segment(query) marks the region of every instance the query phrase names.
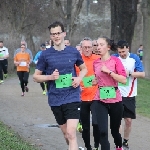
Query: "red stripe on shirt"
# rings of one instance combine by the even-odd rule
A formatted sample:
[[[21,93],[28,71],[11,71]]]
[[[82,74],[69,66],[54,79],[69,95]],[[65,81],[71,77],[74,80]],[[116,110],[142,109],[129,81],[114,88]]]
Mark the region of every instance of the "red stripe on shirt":
[[[134,78],[132,82],[131,90],[130,91],[127,97],[130,97],[133,91],[134,85],[135,82],[134,82],[136,78]]]

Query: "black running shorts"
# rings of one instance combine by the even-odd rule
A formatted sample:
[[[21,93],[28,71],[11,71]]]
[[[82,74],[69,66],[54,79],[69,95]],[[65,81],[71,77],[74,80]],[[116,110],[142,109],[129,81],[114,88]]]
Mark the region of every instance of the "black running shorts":
[[[52,106],[51,109],[53,113],[58,124],[61,125],[65,124],[68,119],[79,119],[80,117],[80,112],[81,102],[72,102],[74,103],[70,103],[64,104],[60,106]]]
[[[122,97],[123,104],[124,108],[123,113],[123,118],[127,118],[136,119],[136,104],[135,97]]]

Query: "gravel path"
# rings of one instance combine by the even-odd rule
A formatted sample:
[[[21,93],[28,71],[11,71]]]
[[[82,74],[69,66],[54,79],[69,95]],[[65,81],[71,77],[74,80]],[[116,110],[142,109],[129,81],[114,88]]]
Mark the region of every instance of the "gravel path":
[[[18,79],[17,77],[7,79],[4,83],[0,85],[0,120],[11,127],[14,131],[20,134],[23,138],[27,140],[33,144],[38,146],[42,150],[66,150],[67,146],[59,128],[55,127],[49,127],[49,125],[56,124],[54,117],[47,102],[47,96],[42,96],[42,91],[39,84],[32,81],[32,76],[30,76],[29,83],[29,92],[25,93],[25,97],[21,97],[21,91]],[[149,131],[150,123],[150,119],[139,116],[137,116],[137,119],[133,121],[133,126],[131,135],[129,143],[131,150],[150,150],[149,142],[150,144],[150,129]],[[85,147],[80,133],[77,133],[78,140],[79,146]],[[111,150],[114,150],[114,144],[111,135],[110,136]],[[91,130],[91,141],[93,144],[92,132]]]

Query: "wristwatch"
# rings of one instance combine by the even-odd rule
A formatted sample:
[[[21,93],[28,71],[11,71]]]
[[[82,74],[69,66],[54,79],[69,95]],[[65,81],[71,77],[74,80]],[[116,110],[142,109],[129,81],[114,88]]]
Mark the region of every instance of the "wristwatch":
[[[131,74],[133,73],[129,72],[129,76],[133,75]]]
[[[109,74],[110,76],[113,71],[110,71]]]

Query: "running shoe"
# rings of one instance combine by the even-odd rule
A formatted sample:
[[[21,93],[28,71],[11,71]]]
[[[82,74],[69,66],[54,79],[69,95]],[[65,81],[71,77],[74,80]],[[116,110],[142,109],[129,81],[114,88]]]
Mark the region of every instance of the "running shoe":
[[[130,150],[128,143],[123,142],[123,150]]]
[[[24,96],[24,92],[22,92],[21,96]]]
[[[94,148],[91,150],[99,150],[99,148]]]
[[[83,130],[82,127],[82,126],[79,122],[77,126],[77,132],[78,130],[81,134]]]
[[[116,148],[116,150],[124,150],[124,148]]]
[[[45,95],[47,94],[45,90],[44,90],[42,94]]]
[[[26,85],[25,87],[25,91],[28,92],[29,90],[29,89]]]
[[[4,74],[4,78],[6,79],[7,78],[7,74]]]
[[[83,147],[79,147],[79,150],[84,150],[84,148]]]
[[[5,82],[2,80],[0,80],[0,84],[3,84]]]

